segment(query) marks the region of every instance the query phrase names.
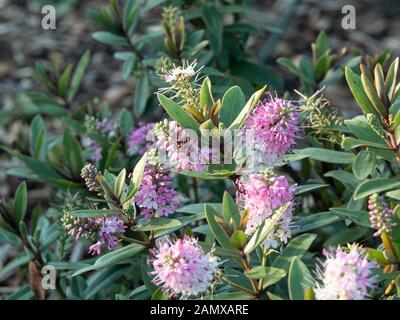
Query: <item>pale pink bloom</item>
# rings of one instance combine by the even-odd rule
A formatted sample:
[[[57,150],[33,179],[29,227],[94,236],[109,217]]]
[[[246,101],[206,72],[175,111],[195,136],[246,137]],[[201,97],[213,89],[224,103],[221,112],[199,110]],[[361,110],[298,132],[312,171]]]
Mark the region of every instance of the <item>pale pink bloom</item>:
[[[139,189],[135,196],[134,201],[140,209],[140,214],[147,218],[154,217],[160,217],[164,216],[166,217],[174,213],[179,206],[179,198],[177,192],[172,188],[173,183],[171,178],[169,175],[170,169],[165,167],[160,164],[149,163],[146,166]]]
[[[246,234],[251,235],[255,233],[258,227],[264,223],[269,223],[275,212],[284,205],[288,205],[267,237],[264,243],[267,247],[272,247],[276,248],[280,243],[286,243],[291,236],[290,226],[292,222],[293,200],[295,192],[295,188],[289,186],[288,180],[283,176],[276,176],[270,170],[263,173],[250,174],[248,177],[241,178],[238,182],[239,188],[237,194],[237,202],[244,210],[248,210],[249,216],[245,232]]]
[[[185,236],[184,238],[173,241],[169,239],[160,241],[158,244],[159,248],[152,250],[153,257],[149,260],[149,264],[155,269],[150,273],[154,276],[153,283],[157,285],[161,285],[165,292],[171,296],[182,295],[183,297],[196,296],[203,294],[211,287],[218,265],[217,258],[210,253],[205,253],[202,248],[198,245],[197,240],[191,237]]]
[[[363,250],[355,244],[353,244],[344,249],[338,246],[335,250],[325,250],[324,253],[326,259],[321,265],[322,269],[318,270],[319,281],[314,289],[317,300],[362,300],[367,299],[370,292],[376,287],[377,281],[373,276],[372,269],[377,268],[377,264],[368,260],[365,256],[365,250]]]

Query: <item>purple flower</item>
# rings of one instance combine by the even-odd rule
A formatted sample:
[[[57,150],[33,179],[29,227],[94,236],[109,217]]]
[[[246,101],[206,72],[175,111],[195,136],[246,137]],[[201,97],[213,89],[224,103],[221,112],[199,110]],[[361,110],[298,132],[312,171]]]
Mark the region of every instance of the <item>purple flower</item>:
[[[238,181],[237,203],[245,210],[247,210],[249,215],[245,233],[249,235],[254,234],[259,226],[264,222],[268,223],[277,209],[285,205],[288,205],[278,220],[273,229],[269,234],[264,242],[267,247],[276,247],[281,243],[286,243],[291,234],[290,225],[292,221],[293,200],[295,188],[289,186],[288,180],[283,176],[276,176],[270,170],[263,173],[251,174],[245,179],[243,178]]]
[[[363,300],[367,298],[369,291],[376,286],[376,281],[372,275],[372,269],[377,267],[376,263],[368,261],[364,254],[365,252],[355,244],[351,244],[347,249],[338,248],[334,250],[325,250],[324,253],[326,260],[321,264],[322,268],[318,270],[319,281],[314,289],[317,300]]]
[[[91,152],[90,160],[97,162],[101,160],[102,156],[101,154],[102,150],[100,146],[98,145],[96,141],[89,138],[85,140],[84,139],[83,145],[84,147],[89,149]]]
[[[392,210],[384,199],[379,197],[378,194],[372,194],[368,200],[368,204],[369,216],[372,228],[378,230],[374,234],[375,238],[379,236],[384,232],[390,232],[396,224],[393,221],[394,212]]]
[[[123,220],[113,216],[109,217],[87,218],[78,218],[67,214],[62,217],[62,222],[69,235],[74,236],[76,239],[83,238],[96,242],[90,246],[89,253],[96,254],[100,254],[103,246],[107,246],[110,251],[115,248],[119,241],[118,235],[125,232],[126,226]]]
[[[246,120],[244,127],[244,131],[251,130],[254,137],[254,144],[253,148],[256,153],[262,153],[256,156],[259,158],[263,158],[266,165],[271,167],[287,153],[295,143],[295,138],[300,130],[297,123],[300,114],[295,107],[288,101],[283,99],[270,97],[258,102],[256,107]]]
[[[149,259],[149,263],[155,270],[150,274],[154,275],[153,283],[157,285],[161,285],[165,291],[172,296],[178,295],[182,295],[183,297],[196,296],[206,292],[212,284],[218,265],[217,258],[210,253],[206,254],[198,244],[196,239],[186,236],[184,238],[175,241],[169,240],[163,240],[158,243],[159,247],[152,250],[153,259]]]
[[[108,118],[106,117],[96,123],[96,130],[100,131],[104,133],[110,134],[114,134],[114,126],[113,122]]]
[[[140,186],[134,200],[141,210],[139,211],[145,218],[168,216],[174,213],[179,206],[179,201],[177,193],[172,187],[173,182],[169,175],[170,169],[156,163],[150,163],[146,165],[146,167],[141,182]]]
[[[161,160],[164,161],[179,172],[183,170],[196,171],[204,171],[209,160],[210,152],[208,148],[200,148],[198,139],[195,132],[182,128],[174,121],[165,120],[155,125],[154,133],[156,137],[155,144],[158,148]]]
[[[149,132],[154,127],[154,123],[145,124],[141,123],[138,128],[134,129],[130,134],[128,140],[128,153],[131,155],[137,154],[141,156],[146,152],[149,146],[148,142],[146,139]]]

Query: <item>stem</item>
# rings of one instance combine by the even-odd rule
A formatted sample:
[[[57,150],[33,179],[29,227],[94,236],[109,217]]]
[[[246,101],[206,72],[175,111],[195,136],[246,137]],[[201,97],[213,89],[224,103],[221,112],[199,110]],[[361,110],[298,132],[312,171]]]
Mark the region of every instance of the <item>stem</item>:
[[[197,203],[199,202],[199,198],[198,187],[196,178],[192,177],[192,181],[193,191],[196,204]]]
[[[387,141],[388,146],[390,147],[392,151],[395,155],[398,165],[400,165],[400,154],[398,146],[397,146],[395,137],[393,133],[391,132],[389,132],[389,135],[390,141]]]
[[[120,236],[121,239],[131,243],[134,243],[142,245],[148,247],[150,246],[150,243],[149,242],[145,242],[132,238],[127,237],[123,235]]]
[[[396,279],[393,279],[385,290],[384,293],[385,295],[389,296],[395,287],[396,285]],[[395,271],[399,268],[397,267],[399,266],[392,264],[387,272],[384,273],[390,273]]]
[[[47,264],[43,258],[39,249],[39,247],[35,250],[27,240],[20,232],[19,229],[16,229],[18,235],[23,243],[24,247],[31,253],[33,257],[32,260],[36,262],[40,269],[44,267]],[[60,278],[56,276],[56,290],[58,294],[61,299],[65,299],[66,298],[66,294],[65,293],[61,287]]]
[[[267,251],[266,247],[262,245],[262,250],[263,254],[261,267],[262,266],[264,268],[266,267],[267,259]],[[261,278],[259,281],[258,287],[258,291],[261,292],[263,289],[263,285],[264,279]]]
[[[232,282],[225,278],[222,278],[222,281],[229,285],[238,289],[254,296],[256,296],[256,294],[252,291],[246,288],[236,284]]]
[[[386,231],[384,231],[381,236],[382,243],[384,244],[385,249],[393,255],[396,259],[397,261],[399,258],[394,248],[391,240],[390,237]]]
[[[247,256],[242,251],[242,262],[244,267],[244,271],[249,271],[251,269],[249,265]],[[258,291],[256,280],[252,279],[249,279],[253,288],[254,291],[253,294],[254,295],[258,298],[259,298],[259,289]]]

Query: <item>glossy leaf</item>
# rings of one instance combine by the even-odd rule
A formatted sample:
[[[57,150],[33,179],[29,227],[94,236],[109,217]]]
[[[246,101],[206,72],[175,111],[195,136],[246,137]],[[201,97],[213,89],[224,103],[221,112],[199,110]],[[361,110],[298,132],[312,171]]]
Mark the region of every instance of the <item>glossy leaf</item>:
[[[22,182],[18,187],[15,193],[14,200],[13,204],[15,213],[15,220],[18,225],[20,221],[23,221],[26,214],[28,202],[28,196],[27,187],[25,182]]]
[[[183,128],[188,129],[192,129],[198,131],[199,126],[195,120],[189,115],[186,112],[183,108],[173,101],[162,94],[158,92],[157,96],[160,103],[164,108],[168,114],[171,118],[179,123]]]
[[[376,164],[376,154],[372,152],[365,150],[361,150],[356,157],[356,158],[353,164],[353,172],[356,178],[360,180],[364,180],[366,178],[372,173],[375,168]]]
[[[389,191],[400,187],[400,181],[396,180],[397,179],[385,178],[380,178],[376,179],[368,180],[360,184],[355,191],[354,198],[356,200],[364,198],[374,193],[377,193],[385,191]]]
[[[71,81],[71,83],[67,94],[68,98],[67,98],[70,103],[74,98],[77,93],[82,81],[88,65],[89,65],[90,57],[90,52],[86,51],[81,58],[77,66],[74,71]]]
[[[345,72],[346,79],[352,93],[354,97],[364,113],[365,114],[372,113],[376,113],[374,107],[370,101],[364,90],[360,76],[359,76],[352,71],[349,67],[346,67]]]
[[[288,280],[289,296],[291,300],[304,300],[306,290],[313,285],[313,282],[311,274],[306,265],[297,257],[292,260],[290,267],[288,276]]]
[[[234,86],[229,89],[225,94],[222,100],[222,104],[220,110],[220,122],[222,122],[227,129],[233,122],[240,113],[246,103],[244,95],[242,91],[238,86]]]

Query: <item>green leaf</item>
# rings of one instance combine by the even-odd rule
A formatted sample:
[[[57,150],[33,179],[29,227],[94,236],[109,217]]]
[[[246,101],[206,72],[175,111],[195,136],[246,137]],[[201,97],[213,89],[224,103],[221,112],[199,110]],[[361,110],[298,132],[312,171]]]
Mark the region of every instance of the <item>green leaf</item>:
[[[82,210],[77,210],[69,212],[69,214],[76,217],[87,218],[92,218],[108,216],[116,215],[121,213],[120,210],[114,209],[86,209]]]
[[[58,82],[58,92],[60,96],[64,97],[68,88],[70,78],[72,71],[72,65],[68,65],[66,69],[65,69]]]
[[[133,0],[130,0],[126,2],[123,13],[123,27],[125,31],[128,36],[132,36],[135,30],[140,18],[140,4],[138,3],[134,3],[137,1]]]
[[[181,229],[190,224],[197,221],[205,219],[205,213],[203,212],[204,213],[195,214],[188,216],[180,217],[175,220],[181,221],[179,222],[182,224],[177,227],[175,227],[163,230],[160,230],[156,232],[155,238],[158,238],[176,231],[177,230]]]
[[[266,292],[267,295],[270,300],[275,301],[284,300],[286,300],[281,297],[277,295],[270,292]]]
[[[234,231],[230,239],[231,241],[232,246],[240,250],[244,247],[247,241],[247,238],[245,234],[242,230],[237,230],[235,231]]]
[[[341,217],[350,219],[351,220],[357,224],[361,226],[368,227],[368,228],[371,226],[368,212],[360,210],[356,210],[344,208],[331,208],[330,211],[331,211],[335,214]]]
[[[114,266],[110,268],[105,269],[95,273],[93,276],[91,276],[87,282],[88,286],[82,294],[84,300],[90,299],[94,296],[100,291],[111,286],[117,280],[123,278],[132,267],[129,265],[122,267],[118,266]]]
[[[353,192],[358,185],[360,181],[354,177],[354,175],[346,171],[340,170],[332,170],[324,174],[324,177],[331,177],[341,182],[349,191]]]
[[[3,266],[2,267],[0,270],[0,281],[2,281],[8,277],[6,276],[8,276],[12,275],[12,271],[17,268],[23,265],[27,265],[31,259],[32,258],[28,255],[23,255],[25,256],[18,257],[14,259],[10,262]]]
[[[300,59],[299,66],[303,74],[305,74],[309,80],[311,88],[315,86],[316,84],[314,71],[314,67],[311,58],[304,56],[303,55]]]
[[[200,300],[253,300],[256,298],[255,297],[249,294],[244,292],[239,291],[237,292],[226,292],[205,296],[198,299]]]
[[[385,194],[388,197],[392,198],[392,199],[400,201],[400,190],[393,190],[395,191],[390,191]]]
[[[168,296],[164,293],[163,289],[160,287],[161,288],[157,288],[153,294],[152,293],[151,300],[168,300]]]
[[[296,222],[294,227],[292,231],[294,235],[295,234],[301,233],[320,228],[333,223],[337,222],[341,219],[340,218],[334,215],[330,214],[330,212],[319,212],[321,213],[312,214],[308,216],[301,216],[296,218]]]
[[[84,165],[81,155],[81,152],[80,145],[76,138],[72,136],[71,132],[69,128],[66,128],[64,134],[63,145],[63,149],[66,161],[74,175],[75,176],[79,177],[81,170],[81,169]]]
[[[377,261],[381,267],[384,267],[390,263],[390,261],[386,258],[382,252],[372,248],[368,248],[368,258],[372,260]]]
[[[93,39],[100,42],[104,44],[114,45],[124,47],[129,47],[129,45],[126,38],[122,36],[119,36],[113,33],[104,31],[97,31],[99,32],[94,32],[92,35]]]
[[[263,279],[263,289],[264,289],[278,282],[283,278],[286,276],[287,272],[284,270],[278,268],[270,267],[265,267],[259,266],[247,271],[245,271],[245,275],[249,278],[254,279]]]
[[[398,188],[400,187],[400,181],[394,179],[388,178],[380,178],[376,179],[368,180],[360,184],[356,189],[354,195],[354,200],[358,200],[366,197],[374,193],[378,193],[380,192],[387,191]]]
[[[369,79],[368,76],[363,73],[361,75],[361,81],[364,88],[366,94],[376,111],[381,114],[386,115],[387,113],[385,106],[383,104],[379,98],[376,90],[374,86]]]
[[[347,228],[335,233],[334,235],[327,239],[324,243],[324,247],[334,247],[339,245],[343,245],[357,240],[364,236],[370,230],[367,228],[363,228],[359,227],[361,228]]]
[[[114,194],[117,196],[118,200],[121,196],[125,186],[126,173],[126,169],[123,169],[119,174],[116,180],[114,187]]]
[[[368,147],[376,148],[381,149],[388,149],[388,147],[386,144],[382,144],[368,141],[364,140],[356,139],[351,137],[347,137],[343,139],[342,143],[342,147],[347,150],[349,150],[363,146]]]
[[[27,187],[25,182],[22,182],[18,187],[15,194],[13,203],[15,214],[15,220],[18,225],[20,221],[23,221],[27,210],[28,198]]]
[[[264,87],[253,94],[247,102],[239,114],[229,127],[229,129],[237,129],[241,127],[244,123],[250,113],[264,92],[266,88],[266,86],[264,86]]]
[[[54,261],[47,263],[52,266],[57,270],[75,270],[90,266],[88,263],[84,262],[70,262]]]
[[[313,234],[303,234],[290,241],[289,243],[279,256],[276,259],[272,264],[272,267],[282,269],[288,272],[292,260],[296,257],[301,258],[307,251],[310,247],[314,240],[316,239],[317,235]]]
[[[289,296],[291,300],[304,300],[305,296],[305,293],[308,288],[313,286],[313,282],[311,274],[306,265],[296,256],[292,261],[290,266],[288,278],[288,282]]]
[[[235,228],[239,228],[240,224],[240,215],[239,210],[234,200],[230,194],[226,191],[225,190],[223,197],[223,205],[222,212],[224,219],[226,223],[231,224],[231,218],[235,227]]]
[[[45,124],[43,119],[40,115],[36,115],[32,121],[29,133],[29,141],[30,153],[32,157],[37,159],[44,160],[46,153],[47,146],[46,143],[47,137]]]
[[[5,229],[0,226],[0,242],[13,244],[14,245],[18,245],[20,244],[20,240],[18,236],[11,232]]]
[[[19,157],[29,168],[34,173],[43,181],[47,182],[58,187],[67,189],[80,187],[80,185],[70,181],[64,179],[54,170],[46,163],[36,159],[21,155]]]
[[[373,106],[365,92],[362,83],[360,76],[356,75],[349,67],[345,67],[345,75],[347,82],[354,97],[361,108],[364,114],[366,114],[371,113],[376,114],[374,106]]]
[[[323,31],[321,31],[318,36],[315,42],[316,43],[312,45],[313,50],[315,54],[315,58],[318,59],[322,57],[329,49],[329,40],[325,32]]]
[[[327,184],[307,184],[303,185],[300,185],[297,189],[296,195],[300,195],[305,194],[318,189],[324,188],[330,186]]]
[[[364,180],[365,179],[372,173],[375,168],[376,164],[376,154],[367,150],[361,150],[356,157],[356,158],[353,164],[353,172],[356,178],[360,180]]]
[[[222,282],[226,283],[231,286],[240,290],[250,291],[254,290],[253,289],[250,279],[244,274],[242,270],[235,269],[228,266],[225,266],[224,270],[223,271],[223,277]]]
[[[346,125],[355,136],[359,139],[379,144],[380,145],[386,145],[386,143],[369,125],[365,117],[363,116],[358,116],[354,118],[349,120],[345,120]]]
[[[211,83],[208,77],[206,77],[203,82],[200,91],[200,105],[202,109],[205,109],[206,105],[208,110],[209,109],[214,105],[214,101],[211,90]]]
[[[283,80],[279,74],[275,70],[269,66],[251,63],[251,62],[243,60],[231,61],[230,69],[232,76],[235,76],[234,81],[235,84],[239,85],[246,94],[252,92],[254,86],[250,85],[253,84],[257,87],[264,85],[267,85],[270,89],[272,88],[277,91],[283,91]],[[251,90],[249,92],[246,87],[249,82]]]
[[[145,153],[140,160],[136,165],[133,171],[131,181],[133,182],[134,186],[134,193],[135,195],[138,189],[139,189],[142,178],[147,161],[147,153]]]
[[[314,85],[312,80],[311,80],[296,66],[295,65],[290,59],[286,58],[278,58],[277,61],[279,64],[287,68],[290,72],[298,77],[308,85],[312,86]]]
[[[129,298],[135,300],[144,300],[150,298],[150,292],[145,285],[141,285],[143,286],[139,286],[132,291],[128,294]]]
[[[158,92],[157,96],[160,103],[164,108],[170,117],[174,120],[178,122],[178,124],[184,128],[188,129],[192,129],[197,131],[199,130],[199,126],[197,122],[189,115],[186,112],[182,107],[173,101],[162,94]]]
[[[238,86],[234,86],[229,89],[228,90],[223,97],[219,115],[220,122],[222,122],[227,129],[230,126],[240,113],[246,102],[244,95],[242,91]]]
[[[149,98],[150,94],[150,88],[149,77],[147,72],[144,72],[142,76],[138,79],[136,83],[135,92],[133,100],[134,114],[136,118],[140,118],[145,110],[147,102]]]
[[[172,219],[161,217],[152,217],[154,218],[140,220],[138,224],[132,229],[135,231],[152,231],[171,228],[175,227],[179,227],[182,223],[180,221],[176,219]]]
[[[232,249],[235,251],[238,251],[232,245],[230,239],[228,235],[225,231],[216,221],[212,212],[211,208],[206,204],[205,204],[204,208],[207,221],[213,234],[223,248]]]
[[[135,244],[130,244],[121,248],[117,249],[105,254],[97,259],[95,263],[91,266],[80,269],[73,274],[74,277],[78,275],[89,271],[96,270],[117,264],[123,262],[132,257],[136,254],[146,248],[139,244],[133,243]]]
[[[125,108],[124,107],[121,111],[119,118],[119,125],[121,133],[125,136],[128,136],[131,132],[134,126],[133,123],[133,119],[131,113]]]
[[[211,208],[212,211],[218,212],[222,212],[223,209],[221,204],[219,203],[199,203],[197,204],[190,204],[176,210],[176,212],[194,214],[200,214],[204,213],[204,209],[205,205],[206,205]]]
[[[116,139],[112,144],[111,147],[108,148],[104,150],[103,148],[102,153],[104,154],[105,152],[106,156],[101,158],[100,167],[103,168],[108,168],[112,166],[113,164],[117,159],[117,154],[120,147],[121,146],[120,139]]]
[[[330,68],[331,67],[333,58],[332,55],[331,55],[328,54],[320,58],[314,68],[315,70],[315,77],[318,82],[322,81],[325,77]]]
[[[34,294],[29,285],[27,285],[14,292],[5,299],[8,300],[29,300],[33,298],[34,296]]]
[[[38,177],[28,168],[24,167],[20,168],[16,167],[17,168],[12,168],[7,170],[6,173],[6,175],[15,176],[20,178],[29,180],[33,181],[37,181],[38,179]]]
[[[244,253],[248,255],[252,252],[262,243],[272,230],[279,219],[283,213],[284,213],[288,206],[288,204],[286,204],[275,210],[274,210],[273,214],[271,218],[267,220],[264,220],[263,224],[259,227],[257,229],[250,239],[244,250]]]
[[[315,160],[316,160],[329,163],[344,164],[352,164],[354,160],[354,155],[351,153],[344,152],[325,149],[319,148],[306,148],[302,149],[298,149],[294,151],[297,153],[303,154]]]
[[[387,89],[387,93],[390,100],[392,100],[394,96],[395,91],[397,74],[398,72],[399,58],[397,57],[391,64],[386,77],[385,82],[385,86]]]
[[[211,45],[216,56],[220,54],[222,48],[223,36],[223,18],[216,7],[213,5],[205,5],[203,8],[203,13],[202,17],[205,23],[211,44]]]
[[[77,93],[81,83],[90,59],[90,51],[86,51],[82,57],[81,58],[76,68],[75,69],[71,82],[70,88],[69,88],[67,96],[68,102],[71,102]]]
[[[131,52],[122,51],[114,54],[115,59],[121,60],[124,61],[122,65],[121,70],[122,76],[124,80],[127,80],[131,74],[134,67],[138,58],[135,53]]]

